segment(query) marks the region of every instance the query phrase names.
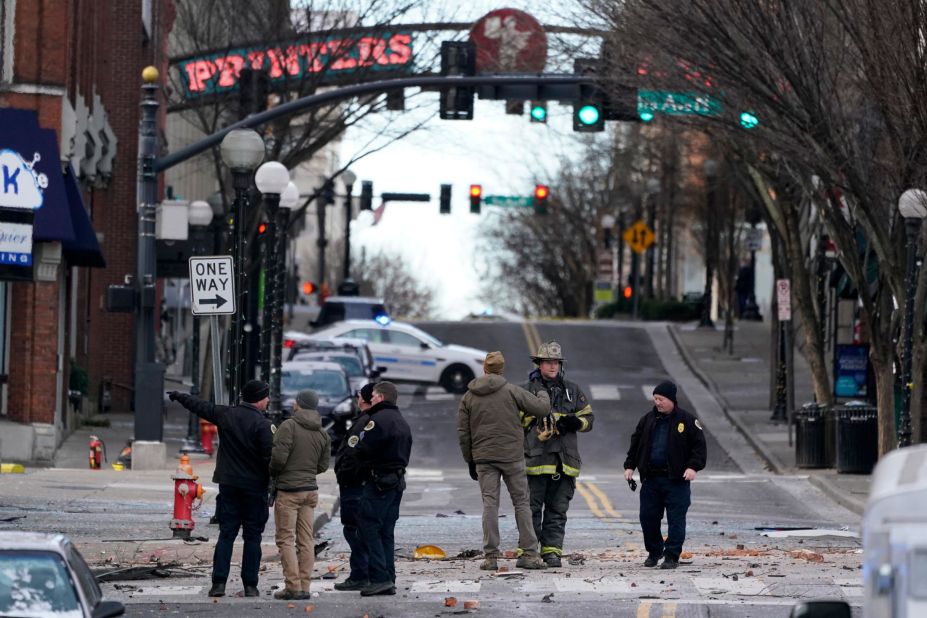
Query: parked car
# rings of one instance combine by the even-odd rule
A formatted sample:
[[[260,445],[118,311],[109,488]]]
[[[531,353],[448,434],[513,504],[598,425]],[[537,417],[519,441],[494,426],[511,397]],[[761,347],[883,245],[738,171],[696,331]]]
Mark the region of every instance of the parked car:
[[[356,393],[369,381],[359,357],[351,351],[302,351],[293,355],[290,362],[325,362],[336,363],[342,367],[348,376],[351,392]]]
[[[105,618],[124,615],[125,611],[123,604],[117,601],[105,600],[98,584],[89,567],[73,544],[64,535],[9,531],[0,533],[0,615],[22,617],[54,615],[69,618]]]
[[[336,450],[358,412],[357,404],[350,383],[349,377],[340,364],[332,362],[306,361],[292,361],[281,364],[281,404],[287,418],[292,409],[298,392],[304,389],[311,389],[317,392],[319,396],[318,410],[322,418],[323,429],[327,430],[332,440],[332,452]]]
[[[316,353],[343,353],[352,354],[358,358],[362,366],[364,382],[360,382],[361,387],[365,382],[375,382],[387,371],[387,367],[375,365],[372,353],[365,340],[348,338],[319,339],[291,331],[286,334],[291,337],[285,340],[292,343],[288,344],[289,352],[287,359],[291,361],[302,355]],[[354,384],[354,377],[349,370],[352,380],[352,388]]]
[[[469,381],[482,372],[482,365],[486,351],[442,342],[426,332],[412,325],[396,322],[381,324],[371,320],[347,320],[312,334],[313,339],[353,338],[365,340],[373,354],[375,363],[386,368],[388,380],[442,385],[449,393],[465,393]]]
[[[382,323],[388,323],[391,319],[382,299],[370,297],[350,296],[330,296],[322,305],[317,318],[310,324],[315,328],[323,328],[331,324],[347,320],[358,319],[375,320]]]

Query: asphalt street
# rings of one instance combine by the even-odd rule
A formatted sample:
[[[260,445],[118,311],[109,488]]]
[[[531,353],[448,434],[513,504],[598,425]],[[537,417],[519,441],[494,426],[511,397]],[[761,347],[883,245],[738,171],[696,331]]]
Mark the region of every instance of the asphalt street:
[[[320,596],[298,604],[230,597],[214,603],[205,598],[211,541],[204,546],[198,576],[189,573],[162,581],[105,583],[104,592],[129,604],[129,615],[292,615],[308,611],[327,616],[438,616],[462,613],[463,600],[480,600],[479,615],[571,616],[594,615],[650,617],[701,616],[786,616],[797,598],[845,598],[860,603],[858,516],[827,500],[804,476],[778,476],[761,469],[741,453],[743,438],[713,420],[704,422],[708,440],[708,465],[692,485],[693,503],[689,512],[684,561],[675,573],[642,568],[644,554],[637,516],[638,500],[620,474],[635,422],[649,409],[652,386],[667,378],[680,384],[680,405],[693,411],[700,400],[692,378],[673,359],[674,351],[653,346],[666,341],[640,326],[590,323],[432,323],[419,325],[442,341],[504,352],[508,380],[522,384],[533,366],[529,356],[541,341],[558,340],[564,348],[567,378],[578,383],[590,400],[596,417],[594,430],[579,437],[584,466],[569,513],[564,551],[573,558],[562,569],[519,575],[490,575],[477,569],[478,559],[427,562],[411,559],[417,545],[438,544],[450,558],[481,547],[481,504],[477,484],[469,478],[457,444],[456,419],[459,397],[436,387],[402,385],[400,405],[414,432],[413,454],[396,534],[399,596],[370,599],[330,590],[334,580],[320,580],[312,587]],[[114,504],[94,503],[95,486],[91,475],[84,486],[45,486],[40,497],[6,497],[0,500],[0,517],[27,515],[29,529],[64,532],[89,547],[100,547],[90,542],[133,535],[164,538],[169,504],[137,497],[130,482]],[[336,520],[320,530],[319,539],[331,542],[316,564],[319,572],[331,569],[343,576],[347,549]],[[504,550],[515,550],[517,537],[512,510],[504,492],[499,516]],[[282,580],[278,562],[267,562],[261,586],[265,596]],[[272,517],[264,540],[266,555],[274,554]],[[201,520],[196,530],[214,539],[217,529]],[[788,536],[792,527],[812,529],[807,537]],[[178,439],[184,431],[180,424],[165,433]],[[444,607],[445,597],[457,597],[459,606]],[[329,492],[334,490],[330,473],[322,476]],[[240,585],[233,576],[228,589],[234,594]],[[137,493],[152,489],[145,483],[136,483]],[[502,561],[513,570],[514,560]]]

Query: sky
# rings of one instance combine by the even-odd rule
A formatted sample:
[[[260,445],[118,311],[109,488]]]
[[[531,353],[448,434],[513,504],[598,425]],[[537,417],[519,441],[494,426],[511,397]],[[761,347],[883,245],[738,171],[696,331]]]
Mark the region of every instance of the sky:
[[[491,308],[479,300],[481,288],[477,264],[484,256],[474,255],[480,226],[492,220],[487,213],[493,208],[483,205],[483,215],[470,215],[468,191],[471,184],[481,184],[484,195],[531,195],[536,181],[546,182],[564,158],[578,154],[577,135],[572,132],[572,107],[550,101],[548,124],[531,123],[527,114],[521,116],[505,114],[505,101],[475,101],[473,121],[446,121],[437,118],[438,99],[435,92],[417,96],[414,104],[422,109],[398,116],[394,111],[370,119],[348,131],[340,149],[343,163],[355,157],[389,121],[405,127],[425,121],[422,129],[350,165],[357,176],[356,191],[362,180],[374,181],[375,208],[382,192],[431,193],[431,203],[389,203],[381,220],[374,227],[370,213],[362,213],[352,226],[352,247],[356,251],[401,253],[423,282],[437,290],[437,317],[455,319]],[[474,21],[497,5],[486,2],[476,2],[455,18]],[[438,203],[441,184],[452,184],[452,214],[440,216]],[[515,2],[502,5],[529,11],[545,23],[568,25],[561,19],[547,17],[529,2]]]

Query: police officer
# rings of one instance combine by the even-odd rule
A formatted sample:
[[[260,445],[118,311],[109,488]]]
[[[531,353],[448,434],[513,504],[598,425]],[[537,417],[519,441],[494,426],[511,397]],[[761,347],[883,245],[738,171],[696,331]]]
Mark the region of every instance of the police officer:
[[[398,409],[398,390],[392,382],[381,382],[374,385],[371,400],[372,405],[367,411],[368,420],[357,434],[349,437],[348,447],[357,459],[360,477],[364,479],[360,516],[361,534],[367,551],[369,582],[361,591],[362,596],[395,595],[394,529],[399,513],[403,492],[406,486],[404,478],[411,452],[412,438],[410,427]]]
[[[552,341],[541,345],[531,359],[538,367],[531,372],[525,388],[533,394],[546,389],[551,403],[551,416],[539,419],[524,415],[523,424],[527,429],[525,445],[533,524],[540,543],[541,556],[549,567],[560,567],[568,507],[574,494],[576,479],[580,473],[581,461],[578,448],[577,432],[587,432],[592,429],[594,418],[590,404],[578,385],[564,378],[562,349],[559,343]]]
[[[368,557],[359,526],[359,521],[364,483],[356,450],[348,447],[353,437],[355,444],[360,438],[360,434],[369,421],[367,412],[372,405],[373,388],[375,384],[369,383],[361,388],[357,395],[357,402],[360,413],[353,421],[344,439],[340,444],[334,468],[340,491],[340,513],[344,536],[351,550],[349,562],[351,570],[347,579],[334,585],[335,589],[341,591],[360,591],[369,584]]]
[[[626,480],[631,480],[634,469],[638,468],[642,482],[640,501],[640,521],[648,554],[644,567],[655,567],[662,556],[661,569],[673,569],[677,567],[685,536],[686,514],[691,502],[690,482],[696,478],[696,473],[704,468],[706,463],[706,442],[700,421],[692,414],[678,407],[676,384],[665,380],[653,390],[654,408],[640,419],[634,432],[624,465]],[[665,510],[667,516],[668,533],[665,543],[661,532],[661,521]]]
[[[178,402],[190,412],[216,425],[222,446],[218,452],[213,482],[218,483],[222,499],[217,505],[220,533],[213,555],[212,585],[208,594],[212,597],[224,597],[226,582],[229,576],[233,545],[241,528],[244,545],[241,567],[241,577],[246,597],[259,597],[258,585],[261,556],[261,538],[269,515],[267,500],[273,439],[272,426],[264,414],[269,401],[269,386],[264,381],[252,380],[243,385],[240,404],[233,407],[213,404],[188,394],[175,391],[169,392],[169,399]]]

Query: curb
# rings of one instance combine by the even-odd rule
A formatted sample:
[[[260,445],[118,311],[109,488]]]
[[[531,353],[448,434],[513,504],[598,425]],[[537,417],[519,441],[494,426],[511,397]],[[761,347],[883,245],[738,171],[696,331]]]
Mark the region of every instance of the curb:
[[[808,477],[809,482],[816,487],[826,495],[833,501],[843,507],[859,515],[863,515],[865,510],[865,502],[862,503],[857,500],[850,498],[844,493],[835,488],[822,477],[814,474],[809,474]]]
[[[697,365],[679,338],[675,326],[669,324],[667,329],[682,358],[691,371],[703,384],[715,398],[718,402],[725,416],[743,436],[774,474],[783,475],[786,468],[760,441],[756,439],[736,415],[731,414],[728,403],[712,380]]]

